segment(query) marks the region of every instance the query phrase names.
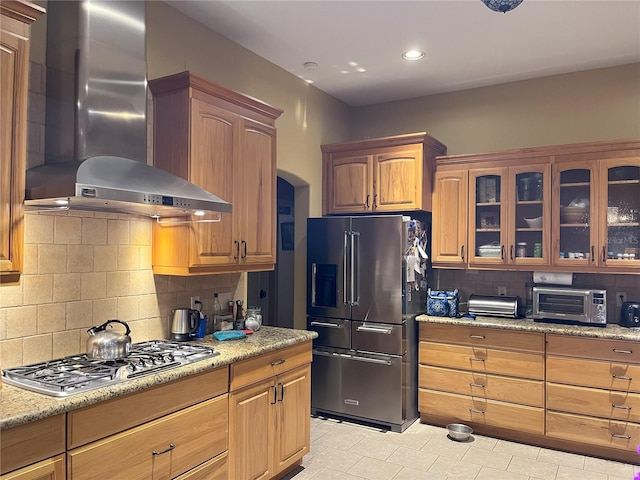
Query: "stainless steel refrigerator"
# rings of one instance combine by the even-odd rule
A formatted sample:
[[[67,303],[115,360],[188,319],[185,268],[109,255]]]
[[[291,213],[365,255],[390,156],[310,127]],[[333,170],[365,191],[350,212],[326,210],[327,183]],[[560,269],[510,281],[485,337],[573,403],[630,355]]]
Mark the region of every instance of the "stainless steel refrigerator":
[[[312,413],[334,415],[384,425],[394,431],[401,432],[417,418],[417,329],[415,316],[425,311],[428,232],[423,223],[401,215],[309,218],[307,224],[307,326],[320,335],[314,340],[312,370]]]

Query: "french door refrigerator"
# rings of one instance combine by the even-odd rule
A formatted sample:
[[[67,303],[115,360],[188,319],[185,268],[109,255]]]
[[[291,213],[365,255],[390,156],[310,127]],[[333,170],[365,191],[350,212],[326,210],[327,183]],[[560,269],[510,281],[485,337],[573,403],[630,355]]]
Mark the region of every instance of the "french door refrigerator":
[[[334,415],[383,425],[400,433],[417,418],[417,329],[415,316],[425,311],[428,233],[423,223],[401,215],[308,218],[307,226],[307,327],[319,334],[314,341],[312,369],[312,413]]]

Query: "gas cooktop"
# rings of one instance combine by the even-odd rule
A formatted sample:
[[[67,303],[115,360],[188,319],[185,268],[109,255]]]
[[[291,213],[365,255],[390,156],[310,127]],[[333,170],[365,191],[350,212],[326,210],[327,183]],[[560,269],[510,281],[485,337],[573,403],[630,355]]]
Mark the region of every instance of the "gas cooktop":
[[[214,357],[220,354],[213,347],[160,340],[132,344],[130,356],[111,360],[90,359],[85,353],[39,363],[2,370],[3,382],[43,394],[61,397],[82,393],[98,388],[124,382],[131,379]]]

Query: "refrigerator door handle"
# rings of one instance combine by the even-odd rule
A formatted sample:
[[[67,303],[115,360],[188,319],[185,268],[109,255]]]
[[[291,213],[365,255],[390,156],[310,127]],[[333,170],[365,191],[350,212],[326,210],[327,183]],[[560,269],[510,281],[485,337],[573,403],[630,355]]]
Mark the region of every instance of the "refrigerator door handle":
[[[350,250],[351,256],[350,289],[350,302],[352,306],[359,305],[359,238],[359,232],[350,232],[351,236],[351,246]]]
[[[349,274],[350,268],[350,263],[349,265],[350,258],[349,253],[350,249],[349,240],[349,232],[345,230],[344,235],[343,258],[343,266],[344,264],[343,273],[343,304],[350,304],[350,298],[348,298],[348,291],[347,278]]]
[[[394,329],[390,328],[378,327],[373,327],[365,325],[361,325],[356,328],[356,331],[360,332],[364,332],[377,333],[390,335]]]
[[[316,308],[316,282],[317,268],[317,264],[312,262],[311,267],[311,305]]]
[[[332,328],[336,328],[340,329],[344,327],[344,324],[339,324],[327,322],[315,321],[311,321],[309,326],[316,326]]]
[[[363,357],[355,355],[351,355],[351,359],[354,360],[369,363],[379,364],[391,366],[392,364],[391,360],[376,359],[376,358]]]

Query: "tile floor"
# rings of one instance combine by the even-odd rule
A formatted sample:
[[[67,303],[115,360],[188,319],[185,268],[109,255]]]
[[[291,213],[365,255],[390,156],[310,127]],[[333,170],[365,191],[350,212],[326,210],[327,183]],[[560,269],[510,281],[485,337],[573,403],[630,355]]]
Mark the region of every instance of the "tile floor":
[[[635,473],[640,472],[640,466],[633,465],[551,450],[473,434],[472,441],[463,443],[449,440],[446,434],[446,429],[416,422],[401,434],[381,430],[361,425],[318,417],[311,417],[311,452],[303,458],[303,468],[286,478],[293,480],[484,480],[633,480]]]

